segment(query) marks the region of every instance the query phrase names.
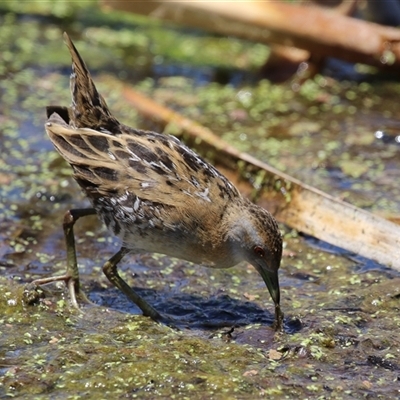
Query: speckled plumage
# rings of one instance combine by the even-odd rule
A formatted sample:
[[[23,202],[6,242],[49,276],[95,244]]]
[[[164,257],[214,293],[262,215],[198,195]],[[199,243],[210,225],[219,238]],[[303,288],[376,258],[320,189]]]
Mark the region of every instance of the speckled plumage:
[[[269,212],[242,197],[238,190],[221,173],[174,137],[127,127],[112,116],[104,100],[97,90],[83,61],[66,33],[64,37],[72,56],[73,66],[71,81],[72,104],[70,108],[51,106],[47,109],[48,117],[46,131],[57,150],[71,166],[74,172],[74,177],[91,202],[95,211],[113,233],[121,238],[123,244],[121,253],[110,260],[112,265],[103,267],[110,280],[125,292],[120,281],[114,282],[114,273],[120,279],[116,271],[116,263],[128,252],[157,252],[218,268],[228,268],[242,261],[248,261],[259,271],[267,285],[275,304],[279,309],[279,286],[277,272],[280,264],[282,249],[282,240],[276,222]],[[156,317],[150,310],[141,307],[145,314]]]

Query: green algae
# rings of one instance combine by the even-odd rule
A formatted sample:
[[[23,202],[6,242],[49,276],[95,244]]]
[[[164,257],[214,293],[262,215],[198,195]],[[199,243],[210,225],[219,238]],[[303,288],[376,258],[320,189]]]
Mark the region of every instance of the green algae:
[[[64,210],[87,204],[71,178],[70,169],[53,150],[43,130],[44,108],[47,104],[69,104],[68,76],[60,74],[59,67],[69,67],[69,56],[61,44],[61,29],[55,25],[43,26],[34,21],[18,22],[19,39],[15,44],[21,57],[11,57],[9,47],[17,25],[15,17],[5,16],[0,23],[0,53],[5,60],[0,87],[1,111],[0,208],[0,397],[9,398],[250,398],[398,398],[399,342],[397,333],[400,325],[398,314],[399,284],[395,273],[351,256],[337,249],[319,248],[313,241],[283,227],[285,252],[280,275],[283,311],[287,317],[286,333],[275,334],[269,326],[271,319],[258,319],[262,313],[273,308],[264,284],[251,266],[239,266],[227,271],[211,270],[162,256],[144,255],[128,257],[121,265],[121,273],[130,285],[145,289],[149,300],[161,311],[182,314],[179,329],[155,323],[137,314],[109,284],[101,272],[101,266],[118,247],[95,218],[79,221],[76,227],[79,264],[84,291],[102,307],[83,306],[84,315],[71,309],[64,288],[55,285],[45,289],[46,297],[36,307],[23,305],[23,285],[35,278],[65,272],[65,252],[61,226]],[[276,86],[264,81],[239,87],[212,83],[197,87],[189,77],[146,79],[137,83],[139,89],[209,127],[239,148],[305,181],[369,209],[399,213],[399,190],[392,182],[399,168],[396,142],[384,143],[376,139],[374,131],[380,129],[396,133],[398,85],[338,83],[321,76],[309,81],[295,93],[289,85]],[[103,52],[114,54],[110,48],[125,42],[125,50],[135,46],[143,57],[146,31],[132,40],[124,30],[118,39],[118,31],[88,26],[89,42],[78,40],[78,45],[95,56]],[[95,79],[117,117],[126,123],[139,127],[143,123],[125,102],[107,74],[99,74]],[[164,40],[187,41],[178,45],[187,50],[181,55],[164,48],[159,56],[190,63],[189,35],[174,32]],[[263,176],[255,176],[255,189],[263,183]],[[61,9],[56,14],[73,16],[75,12]],[[191,43],[213,43],[211,37]],[[242,308],[250,314],[246,320],[239,312]],[[231,48],[241,50],[241,45],[231,44]],[[159,24],[154,34],[163,33]],[[211,45],[212,52],[222,44]]]
[[[331,319],[339,311],[324,311],[324,324],[311,327],[319,318],[317,314],[322,312],[323,305],[319,305],[319,312],[310,309],[305,330],[293,335],[279,335],[262,342],[268,335],[264,328],[248,326],[234,334],[235,343],[223,336],[206,337],[202,332],[177,331],[140,316],[131,316],[96,307],[86,308],[84,316],[73,312],[64,305],[53,304],[51,300],[37,308],[22,306],[20,299],[21,286],[2,280],[1,285],[11,291],[3,293],[0,304],[2,311],[1,348],[2,368],[8,369],[0,379],[4,396],[41,395],[51,392],[53,397],[74,396],[104,397],[129,395],[134,398],[153,398],[157,396],[176,398],[201,398],[205,396],[249,398],[278,395],[284,398],[318,395],[339,398],[354,395],[368,395],[370,387],[383,396],[393,396],[397,391],[389,385],[398,374],[395,361],[398,357],[398,339],[393,329],[385,340],[380,333],[383,325],[385,329],[398,328],[399,320],[391,322],[389,316],[381,315],[379,328],[365,323],[374,320],[374,316],[353,316]],[[258,340],[250,344],[240,343],[246,331],[259,332]],[[379,368],[367,362],[368,354],[380,355],[381,364],[391,368]],[[12,341],[6,340],[11,330],[20,332]],[[379,289],[369,297],[369,288],[360,298],[379,296]],[[393,294],[399,294],[399,284]]]

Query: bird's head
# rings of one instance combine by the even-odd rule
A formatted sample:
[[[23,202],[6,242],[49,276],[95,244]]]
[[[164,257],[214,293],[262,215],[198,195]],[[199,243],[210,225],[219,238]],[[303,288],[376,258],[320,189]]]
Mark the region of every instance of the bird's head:
[[[247,261],[255,267],[263,279],[274,302],[276,307],[280,305],[280,291],[278,273],[282,255],[282,237],[278,227],[277,223],[271,214],[265,209],[246,201],[246,207],[241,211],[239,216],[234,223],[234,227],[232,230],[233,247],[238,259]]]

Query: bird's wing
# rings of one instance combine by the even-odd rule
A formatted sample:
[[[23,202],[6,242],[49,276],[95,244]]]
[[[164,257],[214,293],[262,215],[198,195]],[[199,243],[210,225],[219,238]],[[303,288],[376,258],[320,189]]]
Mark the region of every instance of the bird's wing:
[[[105,196],[129,194],[139,197],[143,201],[148,201],[174,207],[187,214],[200,207],[204,213],[214,208],[223,208],[226,203],[240,195],[236,188],[221,174],[217,170],[172,136],[145,131],[135,130],[122,125],[121,134],[113,135],[86,128],[72,128],[57,114],[53,112],[46,125],[46,131],[58,151],[73,168],[75,178],[89,196]],[[218,214],[223,210],[215,210]],[[90,188],[91,194],[86,189]]]

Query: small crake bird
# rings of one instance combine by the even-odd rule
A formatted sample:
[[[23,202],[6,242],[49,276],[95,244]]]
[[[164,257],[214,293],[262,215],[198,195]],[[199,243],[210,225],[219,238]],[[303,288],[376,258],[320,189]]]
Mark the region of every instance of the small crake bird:
[[[67,248],[67,270],[64,275],[40,279],[32,282],[37,285],[63,280],[67,284],[73,305],[79,309],[76,294],[85,298],[80,288],[73,229],[74,223],[82,216],[97,214],[110,230],[121,239],[122,248],[103,265],[103,270],[108,279],[142,310],[143,314],[154,319],[161,319],[160,314],[131,288],[118,274],[117,264],[128,253],[154,252],[164,254],[215,268],[229,268],[244,260],[251,263],[262,277],[275,304],[276,328],[281,327],[283,318],[280,308],[280,293],[278,275],[282,251],[282,239],[276,222],[269,212],[245,199],[227,178],[173,136],[135,129],[122,124],[111,114],[105,101],[96,88],[85,64],[66,32],[64,38],[72,57],[72,72],[70,82],[73,103],[70,108],[54,106],[47,107],[48,122],[44,125],[48,135],[58,152],[72,167],[75,179],[90,200],[93,208],[68,210],[64,219],[64,230]]]

